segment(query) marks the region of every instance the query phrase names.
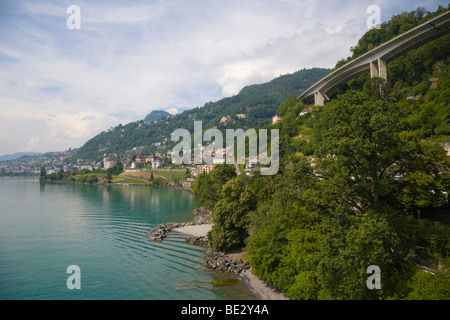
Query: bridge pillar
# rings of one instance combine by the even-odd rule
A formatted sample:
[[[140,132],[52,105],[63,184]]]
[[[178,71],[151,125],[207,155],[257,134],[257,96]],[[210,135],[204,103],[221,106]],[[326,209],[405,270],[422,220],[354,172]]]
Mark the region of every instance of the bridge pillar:
[[[379,57],[378,61],[379,77],[383,79],[387,82],[387,65],[385,60],[380,58]]]
[[[383,80],[387,81],[387,71],[386,62],[384,59],[380,58],[378,58],[378,59],[371,62],[370,61],[370,66],[371,78],[375,77],[379,77],[385,79]]]
[[[325,96],[322,92],[318,91],[317,90],[314,94],[314,99],[316,107],[317,106],[323,106],[325,101]]]

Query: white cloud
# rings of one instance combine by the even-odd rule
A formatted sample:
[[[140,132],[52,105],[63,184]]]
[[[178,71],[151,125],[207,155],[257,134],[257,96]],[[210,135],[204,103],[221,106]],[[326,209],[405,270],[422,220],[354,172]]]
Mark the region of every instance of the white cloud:
[[[178,109],[176,108],[172,108],[165,110],[165,111],[173,115],[175,115],[179,113]]]
[[[27,145],[27,149],[25,150],[29,151],[34,150],[36,148],[36,144],[39,142],[40,138],[41,137],[32,137],[29,141]]]

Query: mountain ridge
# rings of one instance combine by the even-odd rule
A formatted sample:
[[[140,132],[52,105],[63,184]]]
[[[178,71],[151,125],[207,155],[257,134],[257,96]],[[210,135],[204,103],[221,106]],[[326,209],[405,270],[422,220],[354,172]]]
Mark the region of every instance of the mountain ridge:
[[[145,122],[150,122],[159,120],[163,118],[166,118],[172,115],[170,113],[163,110],[152,110],[151,113],[146,116],[143,120]]]
[[[15,153],[9,154],[5,154],[0,156],[0,161],[2,161],[13,160],[18,159],[24,156],[32,156],[41,155],[44,153],[38,152],[17,152]]]

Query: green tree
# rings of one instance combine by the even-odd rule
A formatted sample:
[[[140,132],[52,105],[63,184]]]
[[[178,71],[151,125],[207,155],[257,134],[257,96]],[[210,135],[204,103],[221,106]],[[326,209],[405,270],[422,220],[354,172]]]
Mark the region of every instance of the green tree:
[[[450,166],[450,159],[447,155],[445,150],[436,143],[429,141],[419,141],[415,144],[417,156],[408,163],[405,164],[405,173],[399,182],[400,190],[397,194],[397,198],[403,205],[408,212],[413,212],[427,208],[442,206],[448,202],[447,193],[450,189],[450,179],[449,175],[445,173]]]
[[[409,284],[412,290],[408,295],[406,299],[411,300],[450,300],[450,278],[440,275],[435,275],[423,272],[419,269],[412,279]]]
[[[210,174],[204,173],[199,174],[196,179],[191,185],[192,190],[199,196],[202,202],[208,209],[212,210],[219,199],[222,188],[226,183],[228,181],[236,177],[236,173],[235,169],[233,165],[223,164],[216,164]]]
[[[95,174],[91,174],[87,176],[86,181],[88,183],[93,184],[98,183],[98,178]]]
[[[219,194],[220,190],[218,185],[214,181],[211,175],[206,173],[202,173],[197,176],[196,180],[191,184],[192,190],[199,196],[201,201],[203,205],[209,209],[213,209],[215,204],[219,198]]]
[[[44,181],[47,180],[47,175],[46,170],[44,166],[43,165],[40,169],[40,181]]]
[[[234,166],[235,165],[227,164],[216,164],[210,174],[214,182],[219,185],[222,186],[228,181],[236,177],[236,170]]]
[[[307,271],[314,271],[315,278],[318,284],[318,299],[350,299],[354,300],[387,298],[402,292],[398,289],[410,276],[414,268],[413,264],[409,261],[398,235],[386,216],[374,211],[370,211],[354,218],[347,214],[335,214],[328,223],[324,223],[325,228],[321,248],[312,259],[316,263],[314,268]],[[369,290],[366,285],[366,281],[369,276],[366,271],[371,264],[380,267],[382,277],[381,290]],[[303,292],[300,287],[296,294]],[[348,222],[342,225],[342,220]]]
[[[57,179],[59,180],[63,180],[64,176],[65,178],[65,173],[63,169],[59,170],[59,171],[57,175]]]
[[[112,176],[111,172],[107,172],[106,177],[107,182],[110,183],[112,182]]]
[[[213,216],[213,220],[214,224],[211,231],[207,234],[212,248],[223,250],[243,245],[248,235],[248,216],[249,212],[256,209],[256,201],[255,196],[251,189],[246,185],[242,179],[234,179],[227,182],[224,186],[220,195],[220,199],[214,207]]]
[[[448,178],[443,174],[448,168],[444,151],[437,144],[419,141],[414,135],[403,131],[407,128],[402,120],[406,118],[402,108],[362,92],[350,91],[316,111],[315,142],[317,146],[314,171],[308,163],[294,154],[285,155],[286,166],[281,176],[272,177],[257,194],[265,194],[260,199],[257,211],[250,216],[251,235],[247,249],[254,272],[267,282],[277,286],[288,296],[295,299],[376,299],[392,297],[406,297],[408,290],[406,283],[412,276],[414,269],[413,257],[419,253],[420,246],[430,247],[429,251],[422,253],[438,252],[446,256],[446,238],[435,233],[428,235],[417,232],[410,236],[399,218],[399,212],[420,206],[441,205]],[[370,265],[377,265],[383,270],[389,270],[389,274],[383,274],[382,290],[368,290],[365,283],[367,279],[366,268]],[[252,183],[261,189],[261,184]],[[416,239],[427,239],[423,243]]]
[[[431,190],[438,194],[435,198],[440,200],[444,191],[448,188],[447,179],[439,176],[439,172],[446,171],[448,160],[443,155],[442,148],[422,143],[401,132],[405,129],[404,114],[399,106],[386,102],[372,99],[367,95],[360,92],[351,91],[325,106],[320,116],[321,128],[319,133],[320,139],[318,150],[318,172],[329,185],[329,190],[337,197],[351,205],[357,211],[362,213],[369,209],[378,210],[384,205],[395,205],[396,199],[393,195],[398,195],[406,206],[412,203],[420,204],[417,200],[421,195],[427,197]],[[407,196],[399,196],[404,193],[407,187]]]
[[[118,175],[122,173],[123,171],[123,165],[121,161],[117,161],[115,165],[114,166],[107,169],[106,172],[108,172],[112,174],[113,175]]]

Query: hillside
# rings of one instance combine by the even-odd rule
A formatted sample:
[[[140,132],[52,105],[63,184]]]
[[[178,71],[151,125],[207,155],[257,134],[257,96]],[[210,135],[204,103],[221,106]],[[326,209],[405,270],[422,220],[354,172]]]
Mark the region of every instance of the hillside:
[[[283,75],[267,83],[248,86],[242,89],[237,95],[214,102],[208,102],[202,107],[193,108],[175,116],[154,122],[139,121],[116,127],[112,130],[102,132],[85,143],[76,154],[74,158],[93,161],[101,159],[104,154],[114,154],[123,155],[133,152],[132,148],[139,147],[144,154],[154,154],[157,150],[163,154],[170,146],[170,135],[175,129],[183,128],[193,132],[193,120],[203,121],[203,128],[207,129],[216,126],[220,129],[231,128],[256,128],[269,124],[277,109],[282,101],[292,96],[297,96],[304,90],[329,73],[329,69],[314,68],[300,70],[291,74]],[[236,114],[244,114],[245,118],[238,118]],[[221,122],[222,117],[229,117],[226,122]],[[161,146],[156,146],[155,143],[161,143]]]
[[[448,145],[450,140],[450,35],[446,35],[407,53],[388,64],[388,84],[377,78],[371,79],[368,73],[341,86],[324,106],[311,106],[311,112],[300,116],[298,112],[304,108],[303,103],[292,97],[284,101],[276,112],[283,120],[267,127],[280,130],[280,167],[276,176],[235,175],[233,168],[227,170],[218,164],[210,174],[199,175],[192,185],[206,207],[211,210],[214,224],[207,238],[213,250],[245,250],[253,273],[267,283],[280,289],[287,298],[299,300],[448,300],[450,296],[450,228],[444,223],[449,221],[450,158],[442,146]],[[398,24],[396,15],[386,25],[406,31],[410,26],[407,19]],[[403,15],[407,17],[435,15],[420,9]]]

